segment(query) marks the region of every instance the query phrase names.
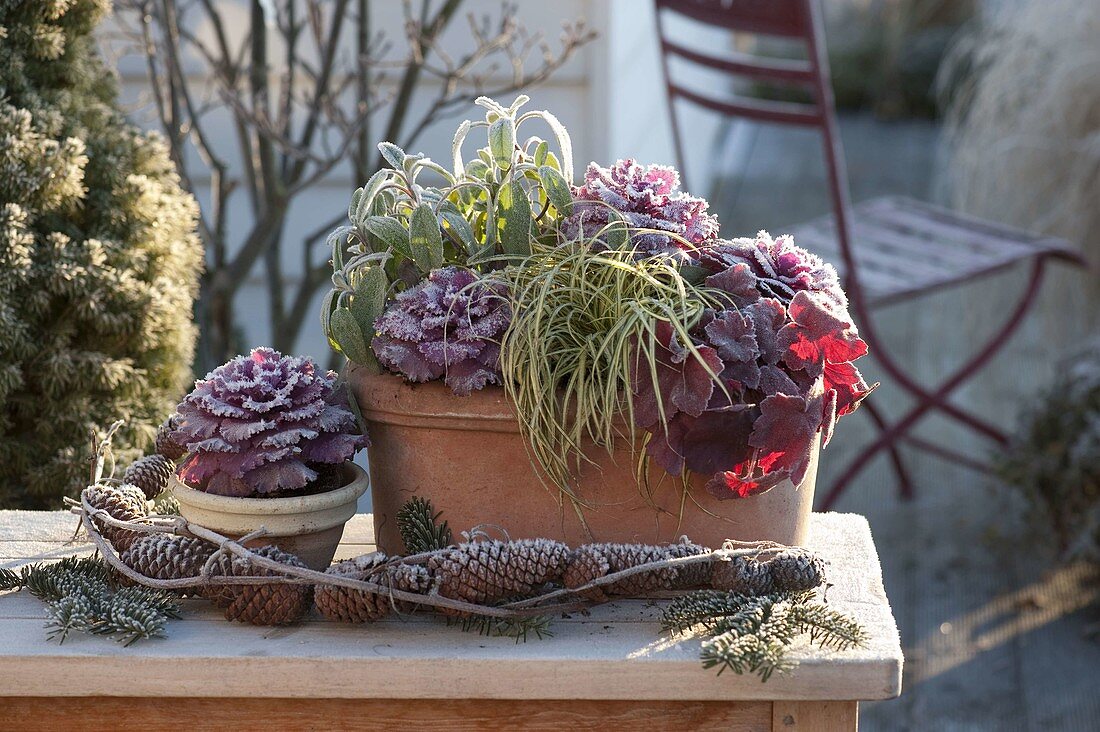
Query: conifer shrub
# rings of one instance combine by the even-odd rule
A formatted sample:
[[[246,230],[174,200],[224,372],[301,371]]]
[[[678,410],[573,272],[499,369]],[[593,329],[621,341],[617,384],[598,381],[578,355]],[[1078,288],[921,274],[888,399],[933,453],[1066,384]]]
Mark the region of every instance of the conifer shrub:
[[[117,84],[97,53],[92,31],[110,7],[109,0],[37,0],[33,2],[0,2],[0,508],[55,508],[63,495],[76,495],[87,482],[88,435],[92,426],[123,419],[128,427],[115,438],[116,455],[122,462],[151,446],[157,425],[188,385],[195,335],[192,312],[203,251],[195,231],[197,208],[192,196],[184,193],[162,141],[129,125],[117,106]]]

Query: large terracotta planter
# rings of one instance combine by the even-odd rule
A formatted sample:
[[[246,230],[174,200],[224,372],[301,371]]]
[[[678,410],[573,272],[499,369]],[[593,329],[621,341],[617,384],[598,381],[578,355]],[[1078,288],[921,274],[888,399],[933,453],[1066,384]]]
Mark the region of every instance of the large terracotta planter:
[[[584,524],[569,501],[562,502],[559,492],[540,483],[503,388],[486,388],[467,397],[456,397],[444,383],[408,384],[400,376],[376,373],[354,365],[349,371],[349,380],[365,420],[372,443],[369,451],[374,517],[379,548],[392,553],[404,550],[395,520],[396,511],[413,495],[430,499],[456,533],[482,524],[503,527],[512,538],[548,537],[575,545],[591,541],[640,542],[671,542],[684,535],[707,546],[720,546],[725,539],[770,540],[794,545],[803,542],[812,505],[817,468],[817,446],[805,481],[798,487],[787,481],[758,497],[718,501],[702,488],[709,476],[695,476],[685,501],[680,480],[653,469],[649,496],[644,496],[635,478],[635,459],[627,445],[613,457],[595,447],[589,454],[597,465],[586,465],[580,477],[579,496],[591,507],[582,509]]]
[[[368,477],[362,468],[350,462],[343,466],[345,481],[342,488],[313,495],[279,498],[245,498],[215,495],[188,487],[173,475],[170,484],[171,493],[179,502],[181,515],[191,522],[233,538],[244,536],[262,526],[268,531],[263,537],[249,544],[262,545],[273,544],[296,556],[312,569],[323,570],[329,567],[342,536],[345,523],[356,513],[358,499],[369,487]]]

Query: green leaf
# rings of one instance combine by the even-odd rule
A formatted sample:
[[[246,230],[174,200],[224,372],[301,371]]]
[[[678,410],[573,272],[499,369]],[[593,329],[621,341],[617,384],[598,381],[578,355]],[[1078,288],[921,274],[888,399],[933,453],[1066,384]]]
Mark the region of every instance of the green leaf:
[[[609,219],[608,223],[603,230],[602,239],[610,249],[617,250],[625,249],[629,243],[629,230],[626,222],[616,211],[609,211]]]
[[[501,229],[500,237],[503,251],[506,255],[528,256],[531,252],[531,234],[532,214],[526,191],[517,181],[500,188],[497,209],[497,224]]]
[[[420,270],[427,273],[443,265],[443,244],[438,221],[430,205],[422,204],[414,210],[410,219],[410,226],[409,233],[412,258]]]
[[[363,333],[360,329],[355,317],[348,308],[336,307],[330,317],[330,324],[332,336],[342,353],[350,360],[356,363],[374,366],[376,362],[373,354],[368,347]]]
[[[539,178],[548,197],[561,216],[568,216],[572,213],[573,205],[572,193],[568,184],[562,175],[552,167],[543,165],[538,171]]]
[[[696,265],[684,265],[679,268],[680,273],[684,280],[692,284],[698,285],[702,284],[707,277],[711,274],[711,271],[704,267]]]
[[[458,127],[452,141],[452,156],[453,168],[456,175],[460,176],[464,173],[463,166],[463,162],[461,156],[461,148],[473,124],[470,120],[465,120]]]
[[[545,164],[549,151],[549,147],[547,141],[540,141],[537,145],[533,156],[535,165],[540,167]]]
[[[445,202],[440,209],[440,214],[462,242],[467,254],[472,255],[479,249],[474,232],[468,221],[451,202]]]
[[[373,337],[375,320],[383,313],[389,286],[389,281],[382,266],[358,270],[359,278],[355,284],[354,293],[350,306],[350,310],[354,316],[365,339]]]
[[[331,316],[336,300],[338,294],[335,289],[330,289],[325,295],[323,299],[320,315],[322,330],[328,340],[330,346],[334,351],[339,351],[338,345],[332,335],[331,328]]]
[[[490,125],[488,136],[490,152],[496,165],[504,170],[508,170],[511,165],[515,144],[516,132],[514,120],[506,117],[497,120]]]
[[[566,180],[571,182],[573,178],[573,173],[572,162],[573,156],[571,142],[568,132],[565,127],[554,115],[547,111],[541,113],[543,118],[553,131],[558,142],[562,155],[562,173]]]
[[[389,142],[383,142],[378,145],[379,151],[385,160],[396,170],[403,170],[406,154],[400,147]]]
[[[399,220],[389,216],[370,216],[363,223],[363,227],[371,234],[378,238],[388,247],[405,257],[412,258],[412,251],[409,245],[409,233]]]

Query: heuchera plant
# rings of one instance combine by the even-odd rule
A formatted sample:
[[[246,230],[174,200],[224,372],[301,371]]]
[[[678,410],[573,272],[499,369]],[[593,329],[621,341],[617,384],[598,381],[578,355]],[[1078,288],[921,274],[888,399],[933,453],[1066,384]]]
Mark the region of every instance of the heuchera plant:
[[[767,490],[788,477],[797,485],[805,476],[812,445],[819,432],[827,445],[837,418],[851,412],[871,390],[852,362],[868,352],[846,310],[846,302],[834,268],[793,244],[789,237],[773,238],[761,231],[755,239],[719,240],[702,248],[695,261],[709,272],[704,284],[722,293],[723,309],[708,308],[689,333],[701,358],[690,358],[668,324],[661,323],[656,331],[664,356],[658,359],[656,380],[638,368],[634,386],[636,424],[652,434],[647,450],[653,460],[673,474],[685,470],[713,475],[706,488],[717,497],[743,497]]]
[[[623,159],[607,168],[591,162],[580,186],[572,186],[573,166],[569,134],[549,112],[521,112],[526,96],[507,107],[481,97],[485,120],[462,122],[454,138],[451,169],[383,142],[379,149],[390,164],[354,193],[347,225],[332,235],[334,286],[323,305],[322,322],[333,346],[357,363],[391,370],[411,381],[443,380],[462,396],[490,384],[503,384],[516,404],[536,456],[579,449],[573,435],[585,434],[609,449],[613,418],[630,410],[637,428],[648,433],[648,458],[672,474],[688,471],[711,476],[706,488],[719,498],[748,497],[789,479],[798,484],[805,477],[814,441],[829,442],[837,419],[855,409],[871,390],[853,363],[868,351],[852,322],[836,270],[783,235],[724,240],[706,201],[681,190],[676,170]],[[542,138],[519,136],[520,126],[538,119],[552,130],[556,152]],[[474,129],[485,129],[488,144],[464,162],[462,144]],[[577,396],[576,409],[555,409],[561,393]],[[422,185],[420,174],[436,175],[439,186]],[[564,489],[560,470],[548,471]]]
[[[177,407],[178,425],[172,437],[189,451],[176,470],[183,483],[209,493],[231,496],[269,496],[301,489],[318,478],[320,466],[339,464],[351,459],[356,451],[370,444],[366,436],[358,433],[357,419],[347,405],[345,390],[337,385],[335,373],[322,371],[309,358],[287,357],[269,348],[257,348],[247,356],[240,356],[211,371]]]

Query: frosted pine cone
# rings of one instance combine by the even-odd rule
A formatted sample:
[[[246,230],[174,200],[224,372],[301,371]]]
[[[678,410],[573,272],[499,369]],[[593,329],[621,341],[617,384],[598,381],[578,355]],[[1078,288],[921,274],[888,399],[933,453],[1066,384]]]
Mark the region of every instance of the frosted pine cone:
[[[150,578],[164,580],[198,577],[205,563],[215,551],[214,546],[198,538],[159,533],[145,535],[133,542],[121,556],[122,561],[130,568]],[[187,594],[199,594],[198,589],[189,589]]]
[[[84,494],[92,508],[106,511],[112,517],[121,521],[133,521],[148,516],[148,506],[144,492],[134,485],[122,485],[98,484],[84,489]],[[94,520],[101,533],[114,547],[117,551],[122,552],[144,534],[111,526],[99,519]]]
[[[309,610],[312,600],[312,587],[305,584],[274,584],[210,585],[202,594],[224,610],[227,620],[237,620],[257,625],[282,625],[296,622]],[[279,576],[279,572],[252,564],[247,558],[222,556],[216,563],[212,574],[227,576],[246,576],[269,577]],[[305,568],[304,564],[295,556],[271,545],[250,550],[256,555],[291,566]]]
[[[701,561],[675,568],[674,589],[684,589],[708,586],[711,573],[711,561]],[[683,540],[682,542],[668,547],[668,559],[692,556],[711,552],[708,548]]]
[[[156,437],[155,446],[156,453],[176,462],[185,455],[187,451],[185,447],[175,440],[173,434],[179,426],[179,418],[177,414],[173,414],[159,426]]]
[[[649,545],[602,543],[583,545],[575,550],[571,558],[570,567],[564,579],[566,587],[574,588],[582,586],[593,579],[641,565],[665,560],[677,556],[685,556],[707,550],[694,545],[653,546]],[[585,593],[590,599],[600,601],[612,596],[642,596],[660,590],[669,590],[680,586],[680,569],[666,567],[636,574]],[[684,575],[685,581],[691,578],[690,572]]]
[[[567,567],[570,552],[568,547],[562,543],[545,539],[528,539],[507,542],[496,540],[466,543],[429,558],[428,568],[434,578],[441,596],[479,604],[495,602],[514,595],[527,595],[541,585],[560,578]]]
[[[174,463],[166,457],[160,454],[151,454],[134,461],[126,470],[124,474],[124,481],[141,489],[147,499],[151,500],[155,498],[166,490],[174,468]]]
[[[799,548],[790,548],[779,553],[768,562],[775,592],[799,592],[813,589],[824,581],[825,568],[823,560],[812,552]]]
[[[370,622],[382,618],[395,608],[407,611],[409,603],[396,602],[382,593],[371,593],[338,586],[318,584],[315,589],[315,603],[319,611],[329,619],[342,622]],[[333,564],[325,573],[368,581],[406,592],[425,593],[431,584],[431,578],[426,568],[420,565],[398,564],[372,575],[371,571],[388,559],[385,554],[378,552]]]
[[[769,594],[775,591],[769,563],[759,561],[751,557],[741,556],[726,560],[717,560],[712,563],[710,583],[714,589],[723,590],[745,595],[760,595]]]

